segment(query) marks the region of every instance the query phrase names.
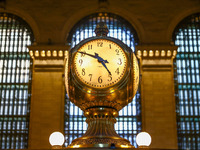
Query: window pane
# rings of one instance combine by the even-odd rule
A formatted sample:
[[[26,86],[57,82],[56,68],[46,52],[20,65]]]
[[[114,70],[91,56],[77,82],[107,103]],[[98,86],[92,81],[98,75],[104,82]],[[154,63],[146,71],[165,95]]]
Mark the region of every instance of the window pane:
[[[27,46],[33,42],[33,34],[30,28],[25,21],[18,17],[14,15],[5,13],[0,13],[0,42],[1,40],[0,49],[0,149],[23,149],[27,148],[28,144],[29,105],[30,103],[30,83],[31,79],[30,70],[31,63]]]
[[[200,36],[200,14],[198,13],[190,16],[186,18],[179,24],[175,30],[174,34],[174,38],[175,44],[179,46],[174,68],[175,78],[175,85],[177,100],[176,105],[177,103],[177,109],[178,131],[178,143],[179,149],[200,149],[200,145],[197,143],[200,143],[200,135],[199,131],[200,121],[200,106],[200,85],[199,81],[200,77],[199,75],[200,57],[199,53],[200,51],[200,40],[199,42]]]

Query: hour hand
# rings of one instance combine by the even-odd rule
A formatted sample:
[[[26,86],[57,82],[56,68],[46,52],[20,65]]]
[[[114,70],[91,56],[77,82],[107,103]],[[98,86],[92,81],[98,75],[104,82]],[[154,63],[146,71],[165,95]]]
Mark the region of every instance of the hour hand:
[[[96,53],[95,54],[96,59],[97,58],[99,62],[110,63],[106,60],[105,60]]]

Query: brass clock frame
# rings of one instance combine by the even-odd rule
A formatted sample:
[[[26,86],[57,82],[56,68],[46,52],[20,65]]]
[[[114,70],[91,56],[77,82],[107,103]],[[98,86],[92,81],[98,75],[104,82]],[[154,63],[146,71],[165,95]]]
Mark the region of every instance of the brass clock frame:
[[[75,84],[79,85],[79,89],[85,91],[83,92],[87,92],[91,94],[104,95],[112,93],[116,90],[119,90],[121,86],[122,88],[124,84],[126,84],[128,76],[129,76],[130,72],[130,59],[128,53],[132,52],[131,51],[131,49],[124,44],[119,42],[119,40],[117,39],[112,38],[103,36],[101,37],[95,37],[89,38],[80,42],[78,46],[71,50],[71,59],[72,65],[70,66],[71,68],[72,75],[74,79]],[[74,58],[78,50],[85,44],[91,41],[96,40],[101,40],[104,39],[112,42],[118,44],[116,45],[120,46],[123,51],[124,51],[127,62],[127,64],[124,75],[120,80],[119,82],[115,84],[108,87],[97,88],[89,86],[82,82],[77,76],[74,70]],[[96,92],[97,91],[99,92]]]

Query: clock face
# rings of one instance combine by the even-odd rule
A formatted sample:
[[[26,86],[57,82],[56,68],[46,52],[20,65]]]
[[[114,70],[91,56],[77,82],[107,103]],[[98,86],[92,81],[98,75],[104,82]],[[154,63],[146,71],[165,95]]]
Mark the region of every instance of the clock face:
[[[125,53],[121,47],[117,44],[116,43],[106,39],[96,39],[86,43],[79,48],[75,54],[73,64],[74,62],[74,68],[76,76],[85,84],[91,87],[96,88],[104,88],[109,87],[116,84],[117,83],[122,79],[125,74],[127,66],[127,58]]]

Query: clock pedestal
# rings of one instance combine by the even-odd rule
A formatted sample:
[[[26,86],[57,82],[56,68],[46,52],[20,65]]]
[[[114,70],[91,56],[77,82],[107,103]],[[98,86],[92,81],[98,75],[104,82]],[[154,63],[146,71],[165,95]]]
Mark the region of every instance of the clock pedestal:
[[[87,118],[86,121],[88,124],[88,128],[85,134],[81,137],[74,140],[73,141],[69,146],[69,148],[82,147],[111,147],[111,146],[127,148],[133,147],[128,140],[121,138],[116,132],[114,128],[114,124],[116,123],[116,117],[118,116],[118,112],[113,108],[98,107],[96,108],[90,108],[86,110],[85,110],[84,114]]]

